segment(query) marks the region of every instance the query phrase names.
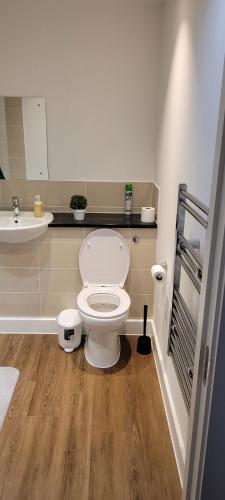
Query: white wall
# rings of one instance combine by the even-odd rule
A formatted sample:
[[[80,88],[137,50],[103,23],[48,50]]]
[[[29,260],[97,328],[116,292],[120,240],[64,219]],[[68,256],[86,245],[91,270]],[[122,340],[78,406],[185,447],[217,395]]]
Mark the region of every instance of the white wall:
[[[157,97],[161,31],[161,2],[151,2],[144,0],[100,0],[53,0],[21,0],[17,2],[9,0],[1,3],[0,28],[0,95],[46,96],[49,170],[51,179],[122,180],[153,180],[155,163]]]
[[[161,367],[170,391],[174,417],[177,424],[177,435],[181,452],[184,460],[188,428],[188,420],[171,361],[167,355],[167,348],[173,274],[173,266],[175,247],[175,230],[178,184],[183,181],[188,184],[188,190],[209,205],[219,105],[225,49],[225,0],[172,0],[165,4],[163,33],[164,37],[163,44],[161,103],[159,126],[158,158],[156,179],[160,189],[160,197],[157,254],[157,262],[168,262],[168,279],[164,289],[156,291],[154,302],[154,317],[158,341],[162,356]],[[202,240],[202,231],[196,231],[196,225],[188,224],[188,237],[198,237]]]

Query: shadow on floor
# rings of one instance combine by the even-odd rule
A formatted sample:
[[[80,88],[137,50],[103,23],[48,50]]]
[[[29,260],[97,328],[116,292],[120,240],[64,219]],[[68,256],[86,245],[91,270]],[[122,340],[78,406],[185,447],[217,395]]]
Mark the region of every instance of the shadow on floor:
[[[96,368],[88,364],[85,358],[84,354],[84,350],[85,336],[82,336],[82,340],[80,345],[78,349],[72,354],[73,358],[73,361],[80,370],[87,373],[94,375],[100,375],[115,374],[127,367],[131,358],[132,354],[132,348],[130,343],[128,339],[125,335],[120,335],[121,347],[121,353],[120,358],[117,364],[110,368],[104,369]]]

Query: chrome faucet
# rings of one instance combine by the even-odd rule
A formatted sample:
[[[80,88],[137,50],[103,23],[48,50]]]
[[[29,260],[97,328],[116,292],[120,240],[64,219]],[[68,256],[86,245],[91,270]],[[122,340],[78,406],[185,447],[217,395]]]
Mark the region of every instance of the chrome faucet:
[[[14,217],[16,218],[20,215],[20,211],[19,198],[17,196],[13,196],[12,199],[12,209],[14,212]]]

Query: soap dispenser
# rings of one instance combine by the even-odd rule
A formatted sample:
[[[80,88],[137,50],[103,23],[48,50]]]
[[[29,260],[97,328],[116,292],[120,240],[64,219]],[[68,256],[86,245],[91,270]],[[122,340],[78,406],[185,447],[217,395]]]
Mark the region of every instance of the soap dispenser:
[[[41,200],[41,199],[39,194],[34,197],[34,217],[42,217],[43,213],[43,204]]]

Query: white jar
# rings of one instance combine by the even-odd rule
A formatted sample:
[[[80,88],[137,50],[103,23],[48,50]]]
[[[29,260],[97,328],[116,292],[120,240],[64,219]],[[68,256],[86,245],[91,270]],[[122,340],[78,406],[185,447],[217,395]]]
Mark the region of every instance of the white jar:
[[[59,345],[63,348],[65,352],[69,353],[74,351],[80,344],[81,340],[82,326],[82,322],[78,310],[74,309],[66,309],[59,313],[57,318],[58,330],[58,339]]]

